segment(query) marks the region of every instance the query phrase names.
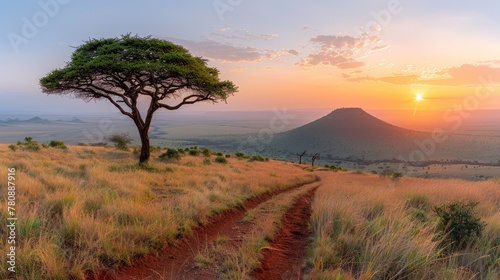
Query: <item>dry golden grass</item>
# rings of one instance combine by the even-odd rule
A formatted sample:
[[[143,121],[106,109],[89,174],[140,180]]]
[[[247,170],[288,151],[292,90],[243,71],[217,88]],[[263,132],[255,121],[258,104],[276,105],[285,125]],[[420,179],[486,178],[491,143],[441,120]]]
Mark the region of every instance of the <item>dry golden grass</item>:
[[[394,184],[389,180],[370,174],[316,172],[322,176],[323,185],[316,191],[311,222],[314,232],[314,238],[310,249],[308,263],[310,269],[309,278],[316,279],[500,279],[500,184],[493,181],[477,182],[454,180],[423,179],[403,177]],[[451,255],[442,254],[437,242],[432,240],[436,230],[435,215],[431,207],[453,201],[478,201],[477,214],[487,223],[482,236],[477,242]]]
[[[153,152],[148,170],[138,168],[136,156],[131,153],[103,147],[71,147],[67,150],[43,148],[36,152],[20,150],[12,151],[5,145],[0,145],[0,176],[2,184],[7,180],[7,168],[16,168],[16,178],[17,190],[16,205],[18,221],[18,243],[16,247],[18,279],[83,279],[85,271],[130,262],[134,257],[151,252],[174,240],[176,236],[187,234],[195,227],[206,223],[210,215],[239,204],[246,199],[258,194],[316,180],[314,175],[291,164],[277,161],[263,162],[252,162],[230,158],[226,165],[213,162],[209,165],[202,164],[205,157],[185,155],[179,161],[167,163],[157,160],[160,151]],[[0,266],[0,278],[5,279],[7,274],[6,266]],[[0,211],[0,220],[6,221],[6,211]],[[1,248],[6,248],[6,238],[0,241]],[[5,236],[7,228],[1,226],[0,233]],[[2,253],[1,262],[6,263],[6,255]],[[6,205],[6,199],[3,195],[2,205]]]

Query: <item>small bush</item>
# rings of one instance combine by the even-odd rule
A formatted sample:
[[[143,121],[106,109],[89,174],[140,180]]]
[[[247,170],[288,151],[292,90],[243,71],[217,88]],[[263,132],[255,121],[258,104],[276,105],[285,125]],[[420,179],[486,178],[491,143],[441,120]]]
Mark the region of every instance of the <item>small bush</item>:
[[[269,161],[269,159],[267,158],[265,158],[259,155],[253,155],[255,156],[251,156],[249,160],[250,162],[253,161],[261,161],[261,162],[265,161]]]
[[[160,159],[177,160],[179,160],[181,157],[179,151],[175,149],[168,148],[167,151],[159,156]]]
[[[25,142],[19,141],[17,143],[18,146],[23,146],[23,149],[26,150],[34,151],[38,151],[40,150],[40,146],[37,141],[33,140],[33,138],[28,136],[29,137],[25,137]]]
[[[64,141],[62,141],[53,140],[49,142],[49,146],[54,148],[63,149],[67,149],[67,146],[62,142]]]
[[[226,163],[228,162],[226,158],[221,156],[217,156],[215,159],[215,162],[220,163]]]
[[[217,152],[216,155],[218,156],[222,156],[225,155],[221,152]]]
[[[236,157],[238,158],[242,158],[246,155],[245,154],[241,152],[239,152],[235,153]]]
[[[403,177],[403,173],[401,172],[393,172],[391,176],[391,179],[395,181],[401,179],[399,178]]]
[[[17,150],[17,146],[12,144],[7,147],[13,151],[16,151]]]
[[[334,171],[346,171],[348,170],[342,167],[337,165],[333,165],[325,164],[324,167]]]
[[[230,154],[226,154],[225,156],[226,158],[230,158],[232,156]]]
[[[384,178],[388,177],[392,179],[393,181],[397,181],[398,180],[402,177],[403,177],[403,173],[401,172],[397,172],[393,170],[389,169],[385,169],[380,173],[380,177]]]
[[[210,157],[212,153],[212,151],[208,148],[204,148],[202,152],[202,154],[206,157]]]
[[[438,207],[434,207],[434,211],[438,217],[437,233],[434,239],[437,240],[441,239],[442,244],[441,245],[446,248],[457,249],[462,248],[470,242],[475,241],[476,237],[481,236],[485,223],[481,222],[480,217],[474,212],[474,208],[480,203],[476,202],[471,202],[467,203],[461,202],[454,202],[452,203],[444,204]]]
[[[203,161],[203,164],[206,165],[210,165],[211,163],[210,159],[209,158],[205,158]]]
[[[111,136],[106,139],[111,142],[112,142],[117,149],[122,150],[128,150],[128,145],[132,142],[132,138],[127,134],[112,134]]]
[[[193,156],[195,156],[199,155],[200,152],[201,151],[196,148],[192,148],[190,149],[189,150],[189,154]]]

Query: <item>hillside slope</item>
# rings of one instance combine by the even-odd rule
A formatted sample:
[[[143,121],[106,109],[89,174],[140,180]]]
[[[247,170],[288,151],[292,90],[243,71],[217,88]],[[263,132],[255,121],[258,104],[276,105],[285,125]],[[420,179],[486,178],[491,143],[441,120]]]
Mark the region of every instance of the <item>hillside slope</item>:
[[[342,108],[334,111],[322,118],[310,123],[287,132],[276,135],[272,143],[267,148],[273,154],[282,154],[288,156],[292,156],[305,150],[309,153],[320,153],[323,158],[347,158],[345,157],[372,159],[387,159],[396,158],[400,155],[406,155],[419,147],[414,143],[430,137],[431,133],[413,131],[391,125],[376,118],[359,108]]]

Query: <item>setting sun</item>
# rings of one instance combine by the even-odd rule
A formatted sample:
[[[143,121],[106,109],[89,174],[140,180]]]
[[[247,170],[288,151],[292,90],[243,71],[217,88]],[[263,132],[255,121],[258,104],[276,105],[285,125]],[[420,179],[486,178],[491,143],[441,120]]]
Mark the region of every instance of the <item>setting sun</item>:
[[[415,98],[417,102],[423,101],[423,95],[420,93],[418,93]]]

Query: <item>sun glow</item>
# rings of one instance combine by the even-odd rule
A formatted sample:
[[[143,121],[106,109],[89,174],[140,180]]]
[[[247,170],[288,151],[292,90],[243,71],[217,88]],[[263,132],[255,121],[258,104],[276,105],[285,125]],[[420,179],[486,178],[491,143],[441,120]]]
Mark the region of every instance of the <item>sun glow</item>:
[[[415,98],[417,102],[423,101],[423,95],[421,93],[417,93]]]
[[[414,111],[413,116],[416,116],[416,113],[418,109],[418,107],[421,101],[423,101],[423,94],[419,92],[418,92],[415,97],[415,100],[416,102]]]

